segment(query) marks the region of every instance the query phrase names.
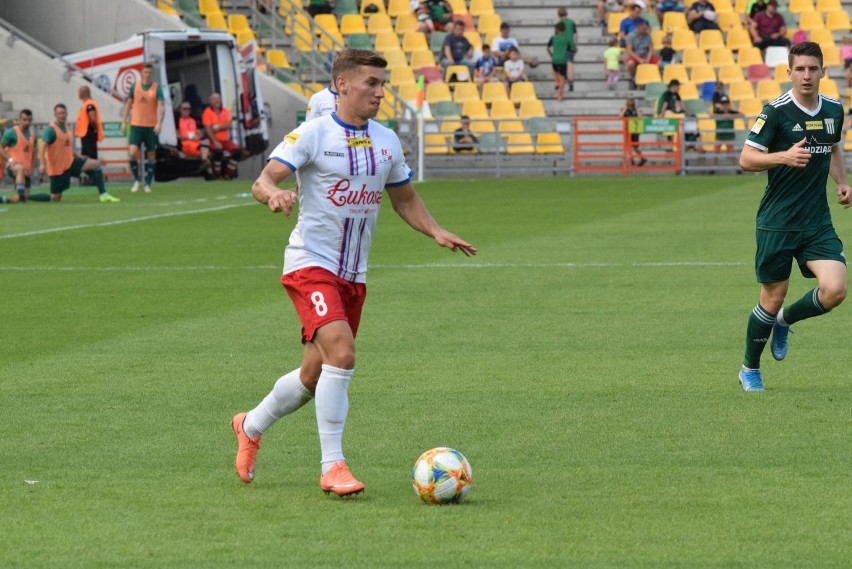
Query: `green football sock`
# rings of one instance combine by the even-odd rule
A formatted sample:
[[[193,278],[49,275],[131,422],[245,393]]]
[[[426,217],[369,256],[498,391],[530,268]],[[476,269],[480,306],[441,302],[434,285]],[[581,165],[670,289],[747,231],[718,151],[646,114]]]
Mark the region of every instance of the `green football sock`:
[[[744,365],[748,368],[755,369],[759,369],[760,365],[760,358],[765,347],[768,342],[776,315],[768,313],[763,307],[758,304],[753,310],[749,317],[747,329]]]
[[[32,201],[49,202],[51,199],[49,194],[45,193],[40,193],[38,194],[31,194],[28,199],[28,201]]]
[[[829,311],[819,303],[818,295],[819,289],[814,288],[794,303],[784,308],[783,317],[785,322],[789,325],[799,321],[821,315]]]
[[[130,162],[130,166],[134,180],[141,182],[141,179],[139,169],[139,164],[137,160],[131,158]]]
[[[155,172],[155,165],[156,165],[154,160],[148,160],[145,165],[146,169],[146,185],[150,186],[154,178]]]
[[[96,185],[99,194],[103,194],[106,193],[105,185],[104,180],[102,169],[99,167],[92,171],[92,177]]]

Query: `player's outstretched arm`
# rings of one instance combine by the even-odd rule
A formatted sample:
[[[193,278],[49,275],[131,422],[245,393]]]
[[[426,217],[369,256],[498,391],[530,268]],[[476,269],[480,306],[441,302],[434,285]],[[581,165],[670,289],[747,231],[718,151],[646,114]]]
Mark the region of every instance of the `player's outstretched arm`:
[[[287,217],[291,215],[293,206],[297,199],[297,195],[293,191],[283,190],[277,187],[279,183],[292,174],[292,169],[277,160],[270,160],[252,186],[252,193],[257,201],[268,206],[271,211],[275,213],[283,212]]]
[[[740,158],[740,166],[745,171],[763,171],[783,165],[799,168],[804,168],[807,164],[810,158],[810,151],[803,147],[806,141],[804,138],[789,149],[781,152],[765,153],[759,149],[748,144],[744,145]]]
[[[845,169],[843,151],[840,144],[836,144],[832,149],[832,153],[829,173],[832,178],[837,184],[837,194],[839,197],[838,202],[845,208],[852,206],[852,187],[850,187]]]
[[[386,188],[394,209],[400,217],[414,229],[434,239],[440,246],[445,247],[454,252],[459,249],[467,256],[476,255],[477,249],[456,235],[440,227],[429,212],[421,198],[410,183],[400,186]]]

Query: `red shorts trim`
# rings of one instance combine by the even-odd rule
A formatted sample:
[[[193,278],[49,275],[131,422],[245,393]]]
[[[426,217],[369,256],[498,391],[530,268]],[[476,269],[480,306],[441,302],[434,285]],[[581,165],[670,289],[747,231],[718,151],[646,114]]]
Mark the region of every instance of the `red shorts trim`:
[[[294,305],[302,325],[302,342],[312,342],[318,328],[333,321],[343,320],[349,324],[353,337],[357,335],[362,310],[366,295],[366,284],[347,281],[320,267],[307,267],[282,276],[281,281]]]

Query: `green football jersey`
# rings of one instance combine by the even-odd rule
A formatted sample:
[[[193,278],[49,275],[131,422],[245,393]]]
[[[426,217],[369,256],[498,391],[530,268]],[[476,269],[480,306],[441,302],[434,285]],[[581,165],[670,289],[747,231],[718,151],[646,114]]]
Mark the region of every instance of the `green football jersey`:
[[[768,170],[768,183],[757,213],[757,228],[765,230],[798,231],[820,227],[831,223],[826,190],[833,146],[841,141],[841,132],[844,120],[843,107],[839,101],[820,95],[817,109],[813,112],[803,108],[795,100],[790,91],[766,105],[752,127],[746,143],[765,152],[772,153],[787,150],[802,139],[806,139],[805,147],[812,155],[805,168],[796,168],[782,165]]]

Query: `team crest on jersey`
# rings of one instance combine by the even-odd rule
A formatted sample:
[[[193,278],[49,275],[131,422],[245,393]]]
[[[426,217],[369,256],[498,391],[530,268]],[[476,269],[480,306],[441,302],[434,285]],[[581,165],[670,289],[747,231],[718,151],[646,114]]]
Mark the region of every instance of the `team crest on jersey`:
[[[349,138],[347,142],[349,148],[372,147],[372,143],[371,139],[367,138]]]
[[[792,132],[799,132],[803,131],[803,130],[800,124],[797,123],[792,129]]]
[[[755,134],[759,134],[763,127],[765,123],[765,117],[763,118],[758,118],[755,122],[751,130],[751,132]]]
[[[382,148],[380,154],[378,161],[379,163],[383,163],[390,162],[394,159],[389,149]]]
[[[835,128],[834,119],[832,118],[826,118],[824,119],[825,129],[828,134],[835,134]]]
[[[805,129],[808,130],[823,130],[823,122],[819,120],[815,120],[817,121],[806,121]]]
[[[291,144],[295,144],[298,139],[300,135],[294,132],[290,132],[289,134],[285,135],[284,140],[286,142]]]

